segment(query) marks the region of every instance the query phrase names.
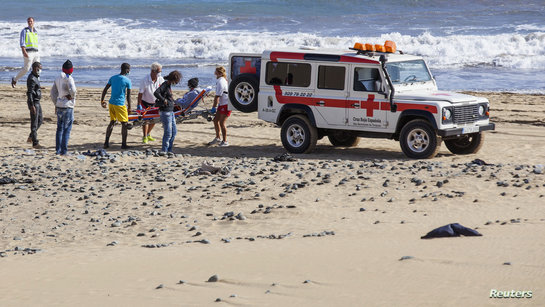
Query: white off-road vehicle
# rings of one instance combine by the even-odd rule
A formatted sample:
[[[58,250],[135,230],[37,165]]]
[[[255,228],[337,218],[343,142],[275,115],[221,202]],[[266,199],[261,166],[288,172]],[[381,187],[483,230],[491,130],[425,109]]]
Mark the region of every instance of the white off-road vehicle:
[[[268,50],[260,54],[230,54],[230,80],[229,95],[231,104],[241,112],[257,111],[260,119],[274,123],[281,127],[281,142],[290,153],[309,153],[314,149],[318,139],[327,136],[333,146],[356,146],[360,137],[388,138],[398,140],[406,156],[418,159],[435,157],[442,141],[453,154],[475,154],[482,146],[484,139],[483,131],[494,130],[495,125],[489,122],[489,101],[485,98],[450,92],[438,91],[436,83],[422,57],[396,52],[395,43],[388,41],[383,45],[357,44],[346,50]]]

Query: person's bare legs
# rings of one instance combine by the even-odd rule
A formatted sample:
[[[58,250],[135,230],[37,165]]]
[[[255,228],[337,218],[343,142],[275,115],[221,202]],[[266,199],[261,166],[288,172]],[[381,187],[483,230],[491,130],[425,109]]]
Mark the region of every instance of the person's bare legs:
[[[151,136],[151,132],[155,125],[154,123],[150,123],[149,125],[148,123],[148,127],[146,136]]]
[[[213,121],[216,135],[216,139],[220,139],[220,129],[219,120],[221,116],[221,114],[217,113],[214,118]]]
[[[126,142],[127,142],[128,130],[128,124],[127,122],[123,122],[121,123],[122,127],[122,144],[121,148],[124,149],[130,148],[129,147]]]
[[[147,136],[148,134],[148,124],[144,124],[142,127],[143,137],[144,140]]]
[[[107,148],[109,148],[109,140],[116,122],[115,120],[112,120],[108,126],[106,132],[106,136],[104,144],[103,148],[104,146],[105,150]]]
[[[225,143],[226,141],[227,136],[227,132],[226,128],[225,123],[227,119],[227,115],[223,114],[220,114],[220,117],[218,121],[219,127],[221,129],[222,139]]]

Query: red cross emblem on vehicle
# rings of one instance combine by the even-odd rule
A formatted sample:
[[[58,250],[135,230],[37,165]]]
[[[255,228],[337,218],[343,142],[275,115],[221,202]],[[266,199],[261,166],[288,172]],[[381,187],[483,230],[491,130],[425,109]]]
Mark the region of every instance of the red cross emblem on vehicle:
[[[240,73],[250,73],[255,74],[256,72],[256,68],[251,66],[252,62],[253,61],[245,61],[245,66],[240,67]]]
[[[375,95],[368,95],[368,99],[365,101],[360,101],[361,105],[360,109],[365,109],[367,110],[366,115],[368,117],[373,117],[374,110],[380,110],[380,102],[376,101],[374,101]]]

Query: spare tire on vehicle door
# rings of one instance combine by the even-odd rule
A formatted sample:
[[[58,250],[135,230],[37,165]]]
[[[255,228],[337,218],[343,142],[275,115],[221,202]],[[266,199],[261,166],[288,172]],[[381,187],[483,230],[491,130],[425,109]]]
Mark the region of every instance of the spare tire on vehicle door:
[[[247,113],[253,112],[257,110],[257,102],[258,98],[259,84],[257,76],[253,74],[241,74],[234,78],[231,82],[229,89],[229,97],[230,101],[234,108],[242,112]]]

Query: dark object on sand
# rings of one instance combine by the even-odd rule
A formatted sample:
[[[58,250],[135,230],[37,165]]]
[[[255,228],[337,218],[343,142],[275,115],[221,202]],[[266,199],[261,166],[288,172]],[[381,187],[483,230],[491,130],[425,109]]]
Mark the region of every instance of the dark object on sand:
[[[297,161],[297,159],[292,156],[288,153],[283,153],[285,154],[275,156],[273,159],[273,161],[278,162],[290,162]]]
[[[104,149],[100,149],[92,153],[89,149],[87,152],[82,153],[83,155],[88,156],[98,156],[102,157],[110,155]]]
[[[492,164],[487,163],[483,160],[479,159],[476,159],[474,160],[470,163],[475,164],[480,166],[489,165],[494,165]]]
[[[435,229],[431,231],[424,236],[421,237],[421,239],[427,239],[445,237],[473,236],[483,236],[480,233],[472,229],[463,226],[458,223],[453,223]]]
[[[2,177],[4,178],[0,178],[0,184],[12,184],[17,183],[17,180],[16,180],[12,178],[6,177]]]
[[[8,177],[3,177],[1,178],[0,179],[0,185],[3,184],[7,184],[24,183],[34,183],[34,180],[29,178],[19,180]]]

